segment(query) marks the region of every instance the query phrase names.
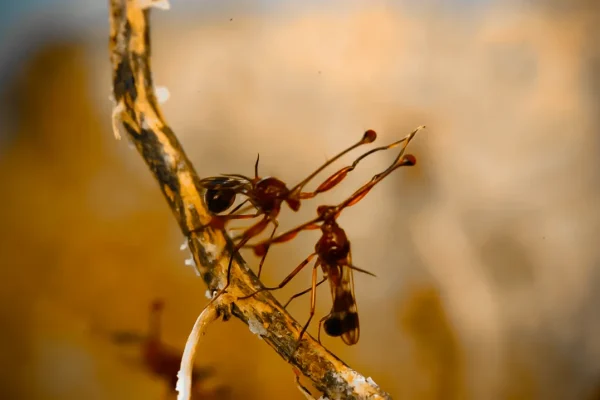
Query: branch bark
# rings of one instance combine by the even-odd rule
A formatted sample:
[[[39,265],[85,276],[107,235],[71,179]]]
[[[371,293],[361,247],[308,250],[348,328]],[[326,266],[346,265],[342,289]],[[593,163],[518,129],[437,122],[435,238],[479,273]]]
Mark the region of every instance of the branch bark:
[[[150,8],[147,1],[143,4],[140,0],[110,0],[110,38],[109,45],[113,76],[114,122],[121,123],[129,138],[133,142],[157,181],[183,233],[188,239],[188,245],[201,276],[212,292],[224,286],[227,265],[233,246],[224,231],[206,227],[211,217],[203,202],[202,192],[198,185],[199,177],[174,133],[166,123],[158,104],[152,83],[149,19]],[[269,292],[263,291],[248,299],[231,302],[231,314],[243,321],[249,328],[269,345],[286,361],[311,380],[315,387],[331,399],[390,399],[389,395],[373,382],[353,370],[324,348],[309,335],[305,334],[299,347],[295,352],[296,343],[301,327],[282,307]],[[234,299],[253,293],[261,284],[242,258],[235,254],[231,282],[228,293]]]

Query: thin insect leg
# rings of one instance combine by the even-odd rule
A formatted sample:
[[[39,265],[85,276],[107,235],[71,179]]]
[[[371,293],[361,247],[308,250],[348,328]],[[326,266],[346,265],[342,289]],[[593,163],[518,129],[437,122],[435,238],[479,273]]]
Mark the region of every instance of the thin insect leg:
[[[405,155],[398,159],[387,169],[383,172],[374,176],[371,180],[362,186],[343,202],[336,206],[338,213],[345,208],[356,204],[365,197],[372,188],[399,167],[406,166],[411,166],[415,165],[416,161],[415,157],[409,154],[410,155]]]
[[[395,161],[397,161],[403,154],[406,148],[410,142],[413,138],[420,130],[425,128],[425,126],[419,126],[413,131],[409,134],[403,138],[397,141],[386,146],[382,146],[371,150],[358,157],[352,165],[354,167],[364,158],[368,156],[373,153],[384,150],[394,148],[403,143],[403,146],[399,154],[399,155]]]
[[[318,254],[316,253],[312,253],[293,270],[278,286],[274,287],[264,287],[259,289],[253,293],[249,295],[238,298],[241,299],[246,299],[251,297],[262,291],[271,291],[280,289],[284,287]]]
[[[197,233],[207,228],[207,227],[211,227],[217,229],[224,229],[226,223],[231,220],[251,219],[259,216],[262,214],[259,212],[252,214],[225,215],[216,215],[212,216],[211,221],[206,225],[193,229],[189,231],[188,236],[189,236],[193,233]]]
[[[237,242],[237,241],[242,239],[246,234],[246,231],[242,232],[242,233],[231,238],[233,242]],[[253,247],[253,245],[249,245],[245,244],[247,240],[242,247]],[[275,221],[274,220],[267,216],[265,217],[271,222]],[[235,229],[231,228],[234,230],[240,230],[244,228],[245,227],[239,227]],[[261,215],[260,211],[256,216],[257,216]],[[248,228],[248,230],[252,229],[252,226]],[[259,234],[256,234],[251,237],[254,237],[258,235]]]
[[[227,278],[225,287],[228,287],[230,283],[231,270],[234,256],[249,240],[259,234],[265,229],[268,224],[270,220],[268,216],[264,216],[264,218],[246,230],[242,238],[239,243],[235,246],[233,251],[232,251],[227,270]]]
[[[316,218],[286,232],[272,239],[259,242],[255,244],[246,246],[254,249],[254,255],[261,256],[265,253],[268,246],[274,243],[282,243],[287,242],[291,240],[296,237],[298,233],[304,230],[313,230],[320,229],[320,225],[315,222],[321,221],[321,216],[317,216]]]
[[[287,307],[291,302],[293,300],[311,291],[312,290],[312,286],[307,289],[292,296],[290,298],[285,304],[283,307],[285,310]],[[316,285],[317,287],[319,286],[327,280],[327,277],[323,277]]]
[[[213,298],[209,304],[210,304],[217,298],[224,293],[230,284],[231,272],[233,263],[233,259],[236,253],[252,238],[256,236],[262,232],[266,227],[270,221],[268,216],[264,216],[261,220],[256,223],[246,230],[240,242],[236,245],[231,253],[227,269],[226,282],[223,288]]]
[[[388,145],[375,148],[363,154],[359,157],[349,166],[343,168],[333,174],[320,184],[314,192],[303,192],[299,195],[301,199],[309,199],[314,197],[318,194],[329,190],[333,188],[346,178],[347,174],[355,169],[360,162],[361,161],[368,156],[376,152],[382,151],[394,148],[403,143],[405,144],[399,155],[402,156],[404,150],[410,141],[418,131],[425,127],[418,127],[417,129],[405,137]]]
[[[375,152],[390,149],[398,145],[401,142],[396,142],[389,145],[376,148],[362,155],[354,161],[352,165],[344,167],[333,174],[326,179],[312,192],[301,192],[299,196],[302,199],[310,199],[315,197],[319,194],[331,190],[343,181],[351,171],[353,171],[361,161],[369,155]]]
[[[409,154],[404,156],[405,145],[399,155],[391,166],[383,172],[375,176],[368,182],[357,190],[347,199],[335,207],[338,214],[345,208],[353,205],[357,203],[378,183],[396,169],[403,166],[410,166],[415,165],[416,161],[415,157]],[[299,226],[281,234],[269,241],[263,241],[249,247],[253,248],[256,255],[261,256],[264,252],[268,244],[286,242],[293,239],[298,233],[304,230],[319,228],[318,222],[323,221],[323,216],[320,215],[315,218]],[[405,138],[395,143],[407,143],[423,127],[419,127]]]
[[[260,216],[263,214],[259,211],[255,212],[257,213],[251,214],[247,214],[225,215],[218,215],[213,217],[216,221],[220,221],[220,224],[214,224],[215,227],[221,228],[225,229],[225,223],[233,220],[237,220],[252,219]],[[242,237],[237,236],[231,239],[235,242]],[[238,230],[244,228],[232,228],[229,230]],[[242,236],[246,233],[244,232]]]
[[[317,169],[306,178],[290,190],[290,193],[294,196],[300,193],[303,187],[321,171],[347,153],[360,146],[364,144],[370,143],[374,141],[377,136],[376,132],[372,130],[367,130],[363,135],[360,141],[351,146],[339,153],[331,159],[326,162]]]
[[[230,215],[221,216],[219,217],[223,218],[227,220],[244,219],[250,219],[255,218],[261,215],[261,213],[259,212],[257,212],[253,214],[240,214]]]
[[[310,315],[306,323],[302,329],[299,335],[297,343],[297,348],[299,344],[311,321],[314,315],[316,307],[316,296],[317,290],[316,292],[317,274],[317,269],[319,265],[318,261],[313,268],[312,279],[311,296]]]
[[[259,264],[257,276],[259,280],[260,279],[263,265],[265,261],[269,249],[269,245],[266,246],[265,252],[262,256]],[[272,224],[273,223],[274,227],[270,236],[269,240],[272,240],[274,236],[277,229],[278,229],[279,225],[278,221],[275,219],[271,219]]]
[[[228,228],[228,231],[234,231],[247,229],[247,226],[235,226],[237,227],[232,227]]]
[[[322,324],[331,317],[331,312],[320,319],[318,326],[318,331],[317,340],[319,344],[321,344],[321,340],[320,337],[322,329]]]
[[[240,210],[245,203],[249,202],[249,199],[247,199],[245,200],[237,206],[231,211],[227,214],[230,215],[236,213],[234,212],[240,211]],[[248,205],[250,206],[244,207],[247,208],[243,211],[247,211],[247,209],[249,209],[253,207],[253,205]]]

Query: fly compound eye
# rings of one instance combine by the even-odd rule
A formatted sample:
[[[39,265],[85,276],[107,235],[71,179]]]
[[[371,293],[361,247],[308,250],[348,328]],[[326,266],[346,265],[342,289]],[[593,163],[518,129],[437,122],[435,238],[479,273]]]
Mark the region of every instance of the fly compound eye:
[[[218,214],[226,210],[232,206],[236,198],[236,194],[234,190],[230,189],[207,189],[204,196],[205,202],[208,208],[211,213]]]

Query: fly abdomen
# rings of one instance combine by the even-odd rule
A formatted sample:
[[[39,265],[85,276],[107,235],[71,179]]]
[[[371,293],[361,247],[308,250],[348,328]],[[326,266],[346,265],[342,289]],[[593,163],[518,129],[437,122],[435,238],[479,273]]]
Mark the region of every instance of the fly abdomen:
[[[341,336],[344,342],[348,345],[352,345],[358,342],[359,334],[358,326],[359,327],[358,313],[350,311],[342,311],[340,312],[333,312],[328,319],[324,321],[324,330],[329,336],[336,337]]]

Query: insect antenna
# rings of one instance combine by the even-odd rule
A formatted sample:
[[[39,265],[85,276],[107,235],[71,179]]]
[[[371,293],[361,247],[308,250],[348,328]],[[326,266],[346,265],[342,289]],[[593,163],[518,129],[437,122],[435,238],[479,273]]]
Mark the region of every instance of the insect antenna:
[[[259,179],[258,170],[260,155],[258,152],[254,168],[255,174],[255,179],[257,180]]]

